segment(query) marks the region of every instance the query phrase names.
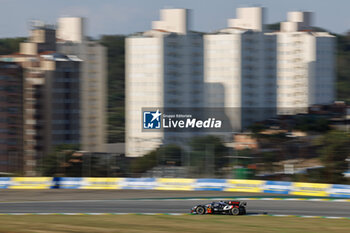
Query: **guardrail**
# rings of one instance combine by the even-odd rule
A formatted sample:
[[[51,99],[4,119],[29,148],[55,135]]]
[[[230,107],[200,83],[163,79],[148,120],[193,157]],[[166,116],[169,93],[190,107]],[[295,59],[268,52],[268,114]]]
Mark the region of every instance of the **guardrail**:
[[[206,190],[217,191],[240,192],[268,193],[277,194],[285,194],[311,196],[328,197],[333,197],[350,198],[350,185],[312,183],[294,182],[274,181],[252,180],[230,179],[202,179],[168,178],[94,178],[90,177],[86,178],[62,177],[0,177],[0,189],[50,189],[54,188],[67,189],[131,189],[166,190],[202,191]]]

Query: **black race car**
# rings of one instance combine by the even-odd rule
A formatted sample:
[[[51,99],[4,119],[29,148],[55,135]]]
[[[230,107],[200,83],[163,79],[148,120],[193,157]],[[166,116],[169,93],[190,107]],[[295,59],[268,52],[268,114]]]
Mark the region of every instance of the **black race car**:
[[[221,201],[217,202],[213,202],[208,204],[195,206],[191,209],[191,213],[194,214],[201,214],[199,215],[208,214],[218,214],[239,215],[245,215],[246,213],[246,202],[234,201]]]

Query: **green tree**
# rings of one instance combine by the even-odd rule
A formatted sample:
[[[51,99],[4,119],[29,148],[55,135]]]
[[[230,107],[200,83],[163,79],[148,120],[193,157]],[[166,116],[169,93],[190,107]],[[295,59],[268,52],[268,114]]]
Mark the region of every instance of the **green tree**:
[[[278,157],[276,153],[272,152],[263,152],[261,155],[262,162],[264,163],[265,170],[268,172],[274,172],[275,170],[274,163],[278,161]]]
[[[194,173],[204,175],[212,175],[217,174],[218,176],[221,172],[221,168],[229,164],[229,150],[223,143],[221,139],[215,136],[205,136],[201,137],[196,137],[192,139],[189,143],[190,149],[190,163]]]
[[[279,31],[280,29],[280,22],[275,23],[266,25],[266,29],[268,30],[275,31]]]
[[[60,145],[53,149],[55,150],[43,158],[43,162],[40,168],[43,176],[81,176],[81,167],[77,166],[77,164],[73,164],[73,166],[70,166],[69,162],[72,158],[73,153],[79,149],[79,145]]]
[[[180,146],[172,144],[168,144],[170,145],[165,145],[158,148],[141,157],[134,159],[131,164],[131,169],[132,173],[143,173],[149,170],[158,165],[172,165],[177,166],[181,165],[181,160],[183,153],[183,151]]]
[[[322,178],[322,182],[335,183],[341,183],[345,181],[343,174],[347,169],[347,164],[345,160],[350,154],[350,137],[349,133],[341,131],[330,131],[317,140],[316,144],[320,146],[320,150],[319,151],[321,156],[321,160],[324,166]]]
[[[248,127],[248,129],[252,132],[252,136],[255,138],[259,138],[261,136],[261,132],[264,130],[268,129],[268,128],[265,124],[258,122],[257,122],[253,124]]]
[[[86,153],[78,152],[79,147],[74,145],[61,145],[57,146],[53,152],[43,158],[42,170],[41,171],[44,176],[76,177],[88,176],[89,177],[102,177],[115,176],[116,172],[113,167],[113,165],[117,158],[113,156],[106,154],[102,154]]]
[[[6,55],[18,52],[19,50],[19,45],[20,43],[25,41],[27,39],[23,37],[19,37],[17,38],[1,38],[0,41],[0,55]]]
[[[336,37],[336,48],[337,46],[336,61],[337,83],[336,82],[337,94],[337,99],[340,100],[347,101],[345,102],[350,103],[350,65],[349,67],[350,59],[350,32],[346,33],[348,34],[342,35],[335,35]]]
[[[304,116],[300,116],[296,118],[296,124],[295,129],[297,129],[306,132],[325,132],[329,130],[330,129],[329,124],[328,118],[322,117]]]
[[[107,48],[108,54],[108,106],[108,142],[111,143],[120,142],[124,142],[125,120],[125,113],[124,115],[125,107],[125,72],[124,68],[125,64],[124,60],[125,58],[125,53],[124,42],[125,36],[121,35],[105,35],[100,38],[99,42]]]

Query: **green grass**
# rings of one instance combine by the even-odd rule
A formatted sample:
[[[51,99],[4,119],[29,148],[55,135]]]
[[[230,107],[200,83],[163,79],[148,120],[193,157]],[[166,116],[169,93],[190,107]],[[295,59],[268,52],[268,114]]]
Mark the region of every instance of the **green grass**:
[[[281,232],[287,233],[292,232],[315,232],[319,233],[326,232],[347,232],[350,228],[350,220],[330,219],[313,219],[293,217],[250,216],[158,216],[131,215],[97,216],[58,216],[0,216],[0,232],[12,233],[13,232],[29,232],[33,233],[56,232],[82,232],[86,233],[111,232],[129,232],[133,233],[164,232],[178,232],[182,233],[187,232],[196,232],[200,233],[213,232]]]

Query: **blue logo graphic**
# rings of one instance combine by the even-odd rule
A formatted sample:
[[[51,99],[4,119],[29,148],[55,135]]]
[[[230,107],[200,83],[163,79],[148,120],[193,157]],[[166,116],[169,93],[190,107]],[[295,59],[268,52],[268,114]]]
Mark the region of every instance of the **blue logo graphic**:
[[[161,111],[160,113],[158,109],[157,111],[144,111],[143,114],[143,128],[146,129],[160,129],[161,127]]]

